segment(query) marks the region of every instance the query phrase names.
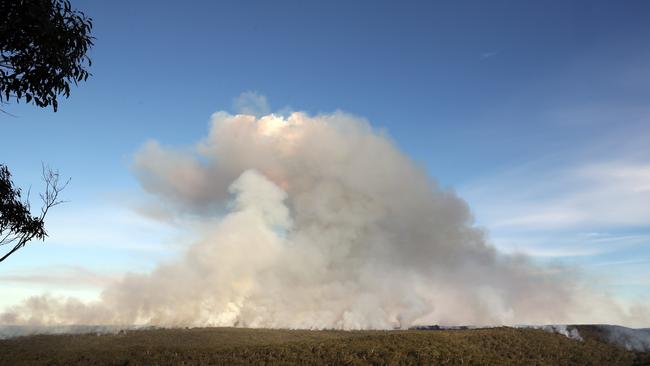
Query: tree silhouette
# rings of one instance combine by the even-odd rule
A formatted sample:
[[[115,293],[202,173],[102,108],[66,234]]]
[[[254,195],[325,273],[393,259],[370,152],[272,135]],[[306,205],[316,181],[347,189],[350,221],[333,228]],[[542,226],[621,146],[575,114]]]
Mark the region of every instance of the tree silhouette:
[[[69,179],[62,184],[59,172],[43,165],[42,176],[46,186],[45,191],[40,196],[42,203],[40,215],[33,217],[30,210],[29,191],[25,200],[22,199],[22,192],[20,188],[14,187],[9,170],[4,165],[0,165],[0,246],[10,246],[10,250],[0,258],[1,262],[34,239],[43,240],[47,235],[44,226],[44,219],[51,208],[63,202],[59,198],[60,192],[69,184]]]
[[[88,80],[91,59],[86,55],[95,40],[90,33],[92,29],[92,20],[82,12],[72,8],[69,0],[0,0],[0,105],[8,103],[13,98],[17,103],[22,100],[40,107],[51,106],[56,113],[58,106],[57,97],[62,94],[67,98],[70,94],[70,85]],[[30,211],[29,192],[23,201],[21,189],[14,187],[9,170],[5,165],[0,164],[0,246],[12,248],[0,257],[0,263],[35,238],[42,240],[47,236],[44,225],[44,220],[49,210],[62,202],[59,198],[60,193],[67,185],[69,181],[61,183],[59,172],[43,165],[43,179],[46,185],[45,191],[40,195],[42,202],[40,215],[33,217]]]
[[[70,93],[70,85],[86,80],[90,74],[87,69],[92,64],[87,52],[93,44],[93,38],[90,34],[93,20],[80,11],[72,9],[69,0],[0,0],[0,104],[8,103],[13,97],[18,102],[23,99],[28,103],[32,103],[39,107],[51,106],[56,113],[58,107],[57,96],[62,94],[67,98]]]

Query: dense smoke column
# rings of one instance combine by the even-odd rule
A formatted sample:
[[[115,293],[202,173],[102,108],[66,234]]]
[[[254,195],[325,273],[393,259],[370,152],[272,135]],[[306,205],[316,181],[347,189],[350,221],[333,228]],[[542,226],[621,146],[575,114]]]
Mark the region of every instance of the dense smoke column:
[[[295,113],[286,118],[273,115],[260,117],[214,113],[209,136],[190,149],[178,150],[164,147],[156,141],[147,142],[136,155],[133,168],[144,189],[157,198],[157,207],[165,216],[191,218],[198,238],[179,259],[161,264],[149,274],[129,274],[105,289],[100,300],[89,305],[73,299],[34,297],[2,315],[3,322],[19,324],[148,324],[170,326],[230,326],[351,329],[408,327],[417,324],[475,324],[557,323],[599,319],[619,312],[609,300],[583,292],[565,272],[531,264],[527,257],[502,255],[486,242],[484,233],[474,226],[467,204],[451,191],[443,190],[383,134],[373,130],[364,120],[342,113],[314,116]],[[583,304],[598,300],[600,314]]]

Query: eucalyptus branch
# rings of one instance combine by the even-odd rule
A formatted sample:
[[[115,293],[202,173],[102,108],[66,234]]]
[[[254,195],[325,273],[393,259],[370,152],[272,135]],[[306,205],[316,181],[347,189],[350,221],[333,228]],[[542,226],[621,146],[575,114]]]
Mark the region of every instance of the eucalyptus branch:
[[[13,245],[12,249],[0,258],[0,263],[34,239],[44,240],[48,235],[44,228],[45,219],[50,209],[66,201],[60,199],[61,192],[68,186],[70,179],[63,181],[58,170],[54,170],[43,163],[42,168],[42,178],[45,184],[45,190],[40,195],[42,203],[40,216],[32,216],[30,212],[29,189],[26,200],[21,200],[21,189],[14,188],[10,178],[10,174],[5,166],[0,165],[0,246]]]

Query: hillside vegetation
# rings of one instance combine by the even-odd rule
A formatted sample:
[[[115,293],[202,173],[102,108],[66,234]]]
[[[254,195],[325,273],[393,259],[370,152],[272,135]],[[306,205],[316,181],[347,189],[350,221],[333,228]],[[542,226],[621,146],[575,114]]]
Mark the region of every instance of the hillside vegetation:
[[[355,331],[320,331],[223,328],[156,329],[129,331],[108,335],[42,335],[0,340],[0,365],[225,365],[261,364],[276,365],[296,364],[305,365],[329,364],[336,365],[400,365],[423,364],[466,365],[650,365],[650,354],[633,352],[606,343],[596,335],[585,337],[584,343],[560,335],[534,329],[503,328],[465,330]]]

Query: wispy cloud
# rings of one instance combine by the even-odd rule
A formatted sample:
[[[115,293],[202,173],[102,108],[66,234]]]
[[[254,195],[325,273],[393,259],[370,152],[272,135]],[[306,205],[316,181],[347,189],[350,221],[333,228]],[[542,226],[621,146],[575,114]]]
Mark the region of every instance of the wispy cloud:
[[[589,276],[601,291],[614,291],[622,299],[633,301],[645,300],[650,292],[650,267],[646,266],[650,258],[650,149],[641,142],[649,135],[640,128],[637,134],[594,141],[590,146],[566,150],[506,169],[497,174],[476,180],[460,188],[460,193],[468,202],[478,222],[488,230],[493,244],[506,253],[525,253],[540,262],[570,264]]]
[[[481,53],[480,57],[482,58],[480,59],[486,59],[491,58],[496,56],[501,52],[497,50],[491,50],[493,51],[488,51]]]
[[[596,237],[580,232],[562,231],[556,232],[549,230],[545,232],[537,231],[527,231],[514,233],[506,230],[495,229],[492,233],[492,239],[502,251],[510,253],[524,253],[531,256],[544,259],[561,258],[598,257],[598,262],[610,255],[616,253],[634,252],[650,243],[650,234],[627,235],[623,234],[609,234],[604,237]],[[638,261],[638,258],[612,261],[611,259],[605,259],[610,264],[624,264]]]
[[[46,286],[54,285],[65,288],[88,287],[102,287],[121,277],[116,274],[109,274],[97,272],[81,266],[61,266],[53,268],[25,268],[17,269],[4,273],[0,274],[0,283],[32,284]]]
[[[246,91],[241,94],[233,100],[233,106],[236,113],[242,114],[246,114],[256,116],[260,116],[265,115],[270,113],[270,108],[269,104],[265,95],[260,94],[255,91]]]
[[[169,237],[174,238],[180,235],[176,227],[158,218],[153,218],[142,213],[139,207],[133,208],[103,202],[99,208],[79,207],[63,207],[47,222],[49,233],[48,245],[88,248],[110,248],[128,251],[157,252],[169,250]]]
[[[581,164],[543,171],[531,171],[524,169],[515,173],[506,174],[502,180],[494,176],[487,180],[474,183],[463,190],[463,196],[467,198],[483,223],[489,227],[519,231],[526,230],[580,230],[629,227],[650,227],[650,162],[614,160],[602,162]]]

